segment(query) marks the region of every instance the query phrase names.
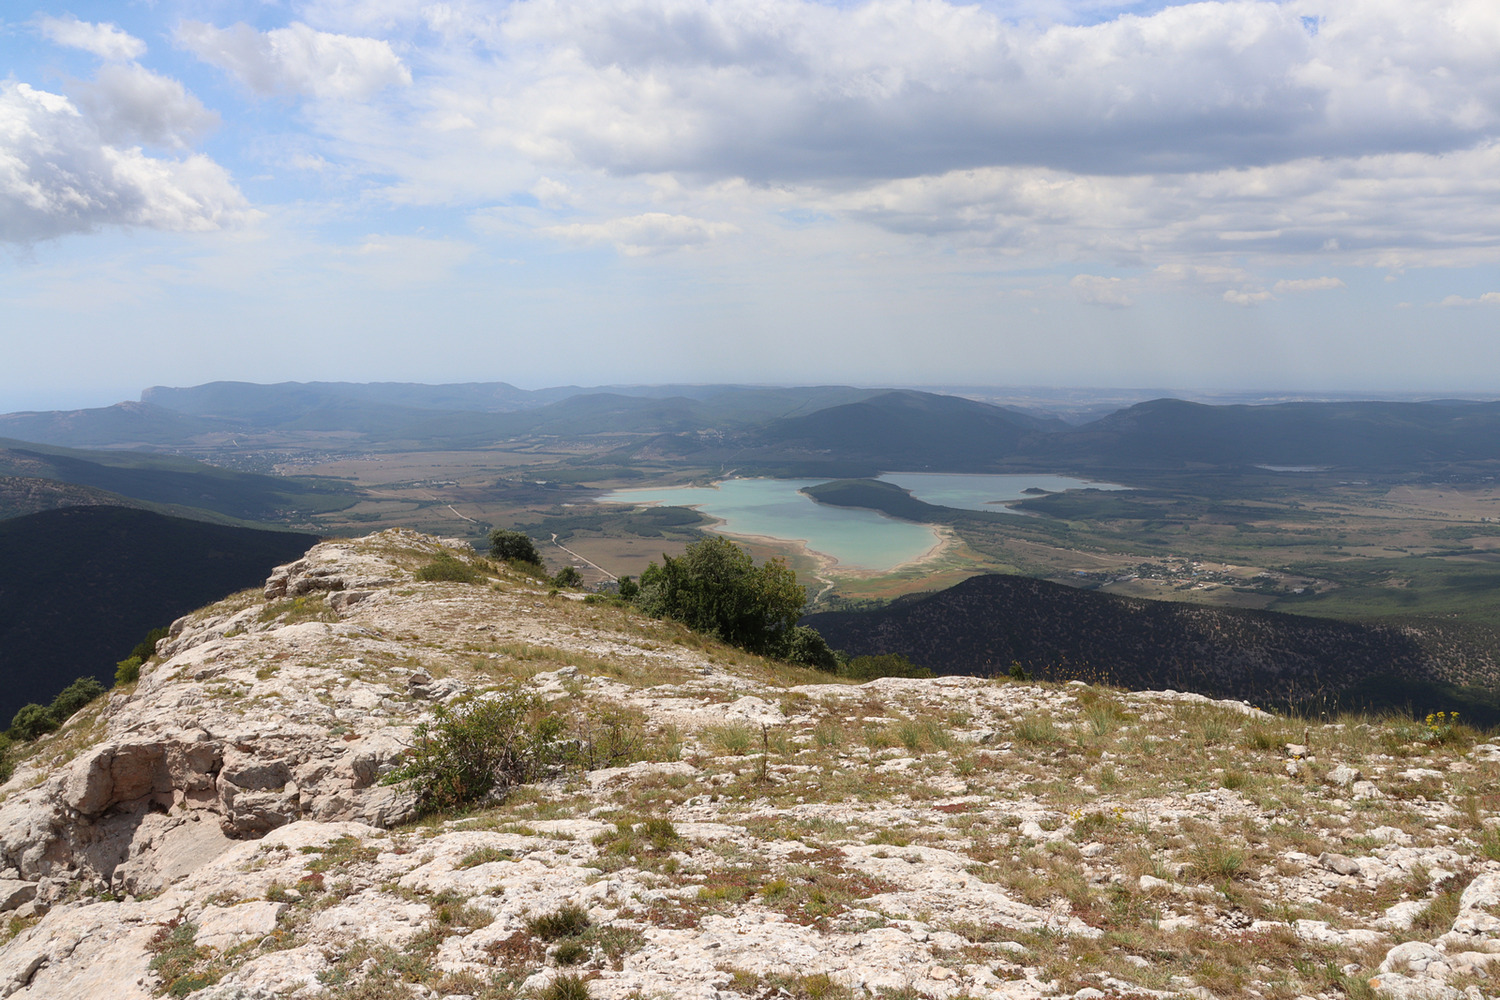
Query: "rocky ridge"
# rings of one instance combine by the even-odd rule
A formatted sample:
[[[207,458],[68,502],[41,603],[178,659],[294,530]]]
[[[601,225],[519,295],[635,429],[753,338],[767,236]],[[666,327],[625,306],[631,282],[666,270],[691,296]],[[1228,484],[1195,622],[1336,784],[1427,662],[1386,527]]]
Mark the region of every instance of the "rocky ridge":
[[[410,531],[383,534],[319,545],[266,583],[178,621],[134,688],[116,690],[43,742],[0,792],[0,996],[35,998],[512,997],[850,998],[1359,997],[1500,997],[1500,748],[1450,720],[1305,723],[1194,695],[953,678],[845,683],[741,654],[675,626],[561,593]],[[517,685],[540,695],[581,747],[610,747],[575,765],[467,815],[419,819],[411,791],[384,783],[435,708]],[[415,569],[446,550],[483,573],[480,584],[418,582]]]

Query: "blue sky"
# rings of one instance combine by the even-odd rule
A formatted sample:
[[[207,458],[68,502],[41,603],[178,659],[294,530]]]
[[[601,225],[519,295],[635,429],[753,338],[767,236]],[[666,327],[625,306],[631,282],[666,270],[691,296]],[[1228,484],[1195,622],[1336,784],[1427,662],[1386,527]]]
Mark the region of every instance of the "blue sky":
[[[1168,3],[735,0],[155,2],[17,6],[0,26],[0,347],[0,410],[96,405],[134,396],[143,386],[224,380],[506,380],[522,386],[687,381],[1062,385],[1500,393],[1500,9],[1490,0]]]

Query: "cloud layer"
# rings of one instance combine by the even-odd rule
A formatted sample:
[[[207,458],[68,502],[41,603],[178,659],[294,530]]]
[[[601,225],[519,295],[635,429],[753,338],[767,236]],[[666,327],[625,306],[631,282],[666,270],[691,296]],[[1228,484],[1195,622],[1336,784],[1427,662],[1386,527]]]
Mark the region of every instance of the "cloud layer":
[[[151,158],[138,147],[115,146],[105,139],[100,123],[85,117],[67,98],[10,81],[0,81],[0,240],[28,243],[114,224],[177,231],[206,231],[244,221],[248,207],[226,171],[203,155],[191,155],[181,159]],[[120,118],[111,127],[128,128]],[[157,121],[144,123],[148,128],[163,126]]]

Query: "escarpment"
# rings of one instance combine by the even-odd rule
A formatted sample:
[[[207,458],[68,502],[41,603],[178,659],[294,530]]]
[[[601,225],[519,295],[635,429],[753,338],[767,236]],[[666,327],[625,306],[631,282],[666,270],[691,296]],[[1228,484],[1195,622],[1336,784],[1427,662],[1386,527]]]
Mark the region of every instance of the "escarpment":
[[[509,997],[683,997],[716,1000],[1268,998],[1383,996],[1475,1000],[1500,994],[1500,746],[1451,719],[1301,721],[1193,695],[965,678],[884,679],[857,686],[744,654],[678,627],[575,594],[558,594],[433,538],[398,531],[319,545],[266,583],[178,621],[134,687],[118,689],[40,743],[0,792],[0,997],[48,998]],[[419,816],[418,783],[388,779],[409,765],[424,722],[433,740],[486,704],[506,706],[553,742],[515,784],[443,814]],[[416,571],[443,552],[475,569],[476,583],[421,583]]]

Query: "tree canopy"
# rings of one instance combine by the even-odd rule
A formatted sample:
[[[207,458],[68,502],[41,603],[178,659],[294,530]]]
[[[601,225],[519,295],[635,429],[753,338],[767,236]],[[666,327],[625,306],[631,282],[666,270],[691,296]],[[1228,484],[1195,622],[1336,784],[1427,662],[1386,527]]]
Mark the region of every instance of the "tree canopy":
[[[510,562],[522,562],[540,565],[542,561],[533,541],[528,535],[518,531],[496,528],[489,533],[490,553],[493,558]]]
[[[757,567],[748,553],[727,539],[715,537],[692,543],[680,559],[664,555],[662,565],[652,564],[642,573],[636,603],[647,613],[680,621],[687,626],[754,653],[777,656],[786,656],[788,641],[806,602],[806,592],[782,559],[772,559]]]

